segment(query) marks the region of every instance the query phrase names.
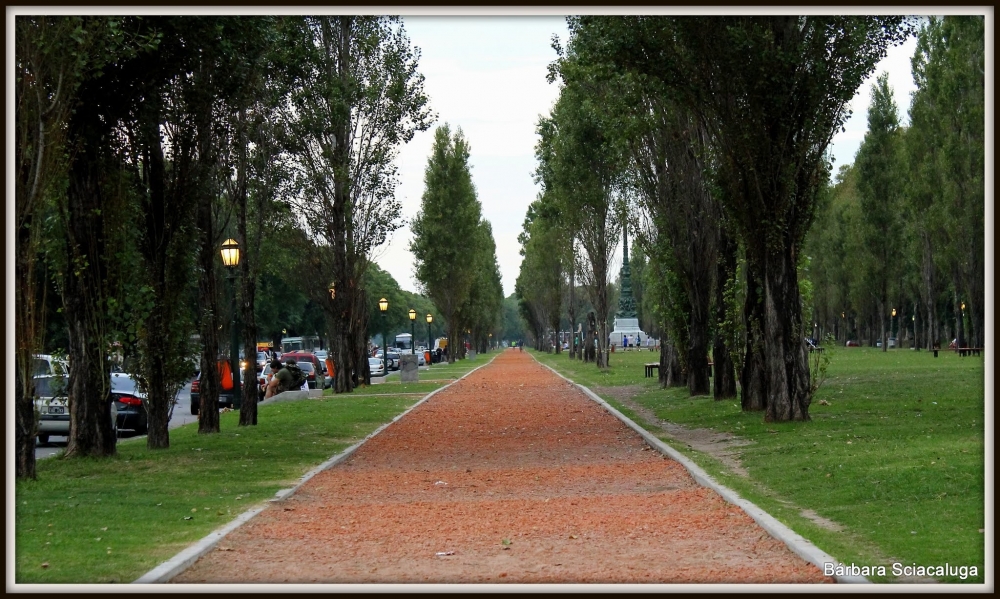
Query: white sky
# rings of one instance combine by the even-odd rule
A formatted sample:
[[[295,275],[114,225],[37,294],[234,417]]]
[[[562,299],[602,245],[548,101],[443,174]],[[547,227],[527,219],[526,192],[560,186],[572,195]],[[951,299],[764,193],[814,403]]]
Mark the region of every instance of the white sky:
[[[397,191],[405,219],[409,220],[420,210],[424,172],[436,125],[448,122],[454,130],[460,126],[470,142],[472,175],[485,218],[492,223],[505,296],[512,294],[521,263],[517,240],[528,205],[535,199],[539,190],[533,181],[535,128],[539,116],[548,114],[558,94],[557,84],[546,83],[547,66],[556,57],[549,40],[556,33],[564,46],[569,34],[563,16],[500,17],[496,16],[439,17],[435,16],[404,16],[405,28],[413,45],[421,49],[419,69],[425,76],[425,91],[439,120],[429,131],[417,134],[401,151],[398,161],[401,183]],[[851,163],[867,128],[867,111],[874,74],[851,102],[852,117],[846,124],[846,131],[833,138],[834,172],[842,164]],[[902,46],[891,49],[874,73],[888,71],[902,122],[907,125],[910,94],[914,89],[909,60],[916,48],[913,37]],[[417,292],[412,254],[407,250],[413,234],[407,226],[397,230],[375,261],[392,275],[404,289]]]

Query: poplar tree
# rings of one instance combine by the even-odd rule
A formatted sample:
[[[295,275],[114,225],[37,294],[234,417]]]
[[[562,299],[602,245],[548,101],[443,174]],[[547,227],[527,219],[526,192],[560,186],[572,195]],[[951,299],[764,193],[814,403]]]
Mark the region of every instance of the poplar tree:
[[[481,217],[481,207],[472,181],[469,162],[470,148],[460,128],[453,135],[447,123],[436,130],[431,154],[425,172],[425,190],[422,197],[421,209],[410,226],[414,236],[409,248],[415,257],[416,277],[424,294],[429,297],[448,322],[449,363],[453,363],[456,358],[457,343],[461,337],[461,324],[457,314],[468,298],[477,273],[475,261],[469,259],[469,251],[475,251],[476,233]]]

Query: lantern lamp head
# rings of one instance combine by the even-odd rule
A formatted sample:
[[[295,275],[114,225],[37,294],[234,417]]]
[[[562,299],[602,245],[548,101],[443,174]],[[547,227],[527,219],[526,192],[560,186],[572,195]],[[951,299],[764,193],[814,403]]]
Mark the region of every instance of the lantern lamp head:
[[[428,313],[426,316],[426,322],[429,324],[433,322],[433,318],[432,314]]]
[[[416,312],[414,309],[410,309],[408,313],[410,321],[415,321],[416,317]]]
[[[222,259],[225,266],[231,268],[237,266],[240,260],[240,252],[238,242],[231,238],[225,241],[222,245],[221,252]]]
[[[380,299],[378,303],[380,311],[384,314],[385,314],[388,308],[389,303],[387,299],[383,297],[383,298]]]

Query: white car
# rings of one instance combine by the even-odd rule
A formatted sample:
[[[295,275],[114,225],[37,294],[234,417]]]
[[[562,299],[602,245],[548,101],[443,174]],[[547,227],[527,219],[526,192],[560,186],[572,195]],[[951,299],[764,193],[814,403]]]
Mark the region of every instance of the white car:
[[[398,354],[394,354],[393,352],[389,352],[388,357],[388,368],[390,371],[393,370],[398,369],[398,365],[395,360],[398,360]],[[380,349],[375,357],[380,359],[384,359],[383,353]]]
[[[385,372],[383,360],[379,358],[375,357],[369,357],[369,366],[372,377],[381,377],[385,376]]]
[[[50,435],[61,436],[68,436],[70,431],[70,420],[68,400],[68,376],[64,374],[46,374],[34,376],[35,392],[35,408],[38,414],[37,440],[42,444],[48,443]],[[117,436],[119,431],[137,434],[145,434],[149,428],[144,400],[146,396],[138,390],[135,380],[130,375],[122,373],[112,373],[109,397],[111,408],[111,420]]]

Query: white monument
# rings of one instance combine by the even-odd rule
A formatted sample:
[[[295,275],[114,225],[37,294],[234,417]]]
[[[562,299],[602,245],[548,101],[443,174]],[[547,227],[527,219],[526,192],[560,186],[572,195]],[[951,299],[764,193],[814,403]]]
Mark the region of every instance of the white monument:
[[[617,348],[624,348],[624,336],[628,337],[630,347],[640,347],[646,342],[648,335],[640,329],[631,288],[630,269],[628,258],[627,230],[623,228],[624,245],[623,262],[621,270],[621,292],[618,309],[614,322],[614,328],[610,335],[610,343]]]

